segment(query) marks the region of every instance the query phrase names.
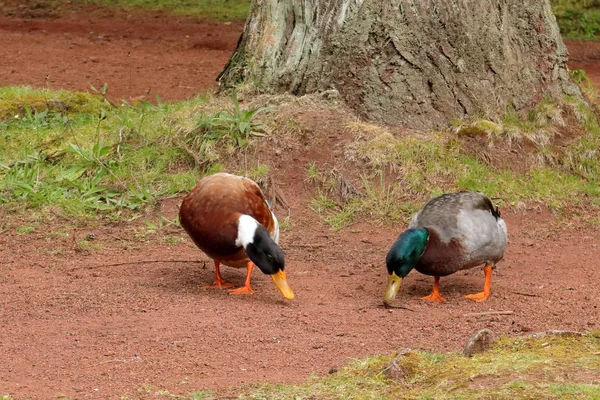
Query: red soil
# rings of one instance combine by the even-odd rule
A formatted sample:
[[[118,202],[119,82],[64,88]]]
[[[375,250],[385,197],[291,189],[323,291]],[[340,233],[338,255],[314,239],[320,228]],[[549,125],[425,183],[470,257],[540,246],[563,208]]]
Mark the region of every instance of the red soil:
[[[186,99],[210,89],[216,88],[216,76],[232,54],[243,27],[243,22],[227,23],[210,23],[166,16],[161,14],[134,14],[72,5],[73,9],[56,19],[41,18],[29,19],[0,15],[0,85],[21,85],[83,91],[90,91],[90,84],[99,89],[107,82],[109,98],[130,100],[142,98],[154,101],[157,93],[165,101]]]

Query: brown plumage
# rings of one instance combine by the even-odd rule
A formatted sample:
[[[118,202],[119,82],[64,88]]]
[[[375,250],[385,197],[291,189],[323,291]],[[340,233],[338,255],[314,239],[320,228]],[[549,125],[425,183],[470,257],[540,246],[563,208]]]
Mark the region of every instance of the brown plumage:
[[[231,293],[254,293],[250,287],[250,275],[255,264],[262,272],[271,276],[284,296],[290,300],[294,296],[286,281],[284,269],[284,255],[278,245],[279,232],[277,219],[270,209],[262,192],[256,183],[248,178],[225,173],[217,173],[201,179],[197,185],[184,199],[181,205],[179,215],[181,225],[199,248],[215,261],[216,282],[212,285],[220,288],[233,286],[223,280],[220,274],[220,264],[240,268],[246,267],[248,271],[246,284]]]
[[[255,182],[245,177],[224,173],[218,173],[201,179],[195,188],[184,198],[179,212],[180,222],[195,244],[211,258],[225,265],[240,268],[245,267],[249,259],[243,247],[235,244],[238,233],[238,220],[241,215],[248,215],[252,217],[265,227],[271,237],[275,239],[276,223],[262,192]]]

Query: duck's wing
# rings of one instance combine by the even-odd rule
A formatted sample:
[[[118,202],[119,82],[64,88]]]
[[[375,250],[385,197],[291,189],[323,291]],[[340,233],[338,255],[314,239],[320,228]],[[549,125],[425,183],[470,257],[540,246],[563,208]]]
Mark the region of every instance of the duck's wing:
[[[238,233],[237,222],[238,216],[232,212],[232,206],[239,197],[228,183],[228,177],[220,174],[201,179],[197,186],[184,198],[179,211],[180,223],[198,247],[211,257],[218,260],[238,253],[240,249],[235,242]]]
[[[490,198],[480,193],[474,192],[469,192],[473,194],[465,199],[467,199],[464,206],[457,215],[457,230],[461,236],[461,240],[473,259],[494,263],[503,258],[504,253],[508,240],[507,228],[505,222],[500,216],[500,212],[493,204]]]
[[[276,243],[278,243],[279,237],[279,225],[277,219],[271,209],[263,193],[258,185],[253,181],[248,178],[243,178],[242,183],[243,186],[245,203],[247,208],[245,213],[253,217],[266,228],[270,235]]]
[[[482,234],[486,235],[488,230],[498,230],[498,225],[506,226],[500,217],[499,209],[495,208],[490,198],[482,193],[471,191],[445,194],[431,200],[413,217],[408,228],[426,227],[435,228],[443,242],[448,242],[453,238]]]
[[[468,200],[462,193],[455,193],[445,194],[432,199],[425,204],[422,209],[418,211],[409,224],[409,228],[416,228],[423,227],[436,229],[440,237],[443,242],[448,242],[457,235],[457,229],[458,225],[457,218],[459,211],[464,207],[464,203]]]

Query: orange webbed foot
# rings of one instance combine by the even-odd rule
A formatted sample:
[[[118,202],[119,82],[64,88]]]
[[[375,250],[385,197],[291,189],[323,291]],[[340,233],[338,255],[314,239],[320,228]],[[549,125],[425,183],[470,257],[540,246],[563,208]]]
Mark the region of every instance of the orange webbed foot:
[[[434,292],[430,294],[430,295],[418,298],[414,298],[413,300],[421,300],[433,302],[444,302],[447,300],[438,292]]]
[[[235,285],[231,283],[224,280],[221,275],[220,270],[220,264],[218,261],[214,261],[216,277],[215,283],[203,286],[204,289],[213,288],[225,289],[230,288],[235,286]]]
[[[434,278],[434,283],[432,293],[429,295],[424,297],[412,299],[415,300],[423,300],[433,302],[444,302],[447,300],[440,294],[439,287],[439,283],[440,277],[436,276]]]
[[[223,289],[227,289],[235,286],[234,284],[226,281],[215,281],[214,283],[207,285],[206,285],[201,288],[206,289],[214,288]]]
[[[486,301],[490,294],[489,292],[481,292],[475,294],[465,295],[465,298],[478,302],[481,302]]]
[[[491,290],[491,281],[492,267],[490,264],[486,264],[484,268],[485,278],[484,287],[482,292],[468,295],[464,296],[468,299],[478,302],[482,302],[486,300],[490,296]]]
[[[229,290],[229,293],[237,295],[238,294],[252,294],[255,292],[251,289],[250,284],[250,279],[251,275],[254,265],[251,261],[248,261],[247,266],[247,274],[246,281],[244,285],[244,286],[234,289]]]
[[[237,295],[240,294],[252,294],[255,292],[249,287],[251,286],[243,286],[236,289],[232,289],[227,291],[231,294]]]

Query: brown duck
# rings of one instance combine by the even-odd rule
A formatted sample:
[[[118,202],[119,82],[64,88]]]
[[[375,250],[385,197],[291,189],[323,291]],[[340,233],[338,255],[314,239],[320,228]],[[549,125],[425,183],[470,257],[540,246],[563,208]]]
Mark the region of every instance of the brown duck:
[[[278,245],[279,235],[279,228],[277,219],[269,207],[262,192],[256,183],[245,177],[224,173],[218,173],[202,178],[194,189],[184,198],[179,213],[180,223],[197,246],[214,261],[216,272],[216,281],[207,287],[229,288],[234,285],[223,280],[220,271],[220,264],[238,268],[247,267],[247,277],[244,286],[228,291],[233,294],[253,293],[250,284],[251,273],[255,265],[265,274],[270,275],[285,298],[293,300],[294,294],[286,280],[284,253]]]

